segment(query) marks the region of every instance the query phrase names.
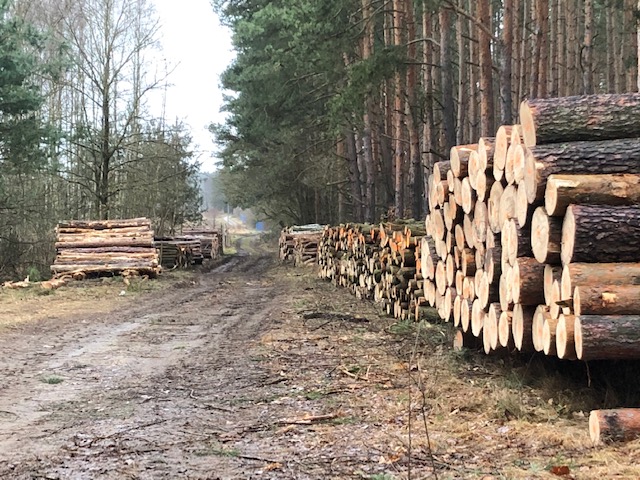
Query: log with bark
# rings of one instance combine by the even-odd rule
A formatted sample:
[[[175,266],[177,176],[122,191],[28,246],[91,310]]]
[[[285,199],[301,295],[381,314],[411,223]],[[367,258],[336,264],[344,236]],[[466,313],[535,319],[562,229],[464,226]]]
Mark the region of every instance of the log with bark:
[[[619,409],[597,410],[591,410],[589,418],[589,430],[590,438],[594,445],[599,445],[605,443],[625,442],[640,438],[640,408],[617,408]]]
[[[571,205],[567,208],[562,227],[562,237],[561,260],[563,265],[575,262],[597,263],[616,262],[640,262],[640,205],[623,206]]]
[[[528,100],[521,103],[519,111],[523,137],[525,145],[532,146],[541,144],[581,140],[626,138],[640,136],[640,94],[636,93],[626,94],[605,94]]]

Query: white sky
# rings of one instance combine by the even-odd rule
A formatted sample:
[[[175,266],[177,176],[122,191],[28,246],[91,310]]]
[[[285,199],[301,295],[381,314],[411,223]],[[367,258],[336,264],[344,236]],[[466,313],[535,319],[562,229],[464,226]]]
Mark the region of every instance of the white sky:
[[[168,65],[177,67],[169,76],[166,103],[166,117],[168,122],[173,123],[177,117],[190,126],[197,159],[201,162],[203,171],[214,171],[216,160],[212,157],[215,147],[212,136],[206,128],[211,123],[221,123],[224,119],[224,114],[220,113],[222,102],[222,92],[219,86],[219,76],[233,60],[230,32],[220,24],[208,0],[153,0],[161,25],[160,36],[164,56]],[[161,114],[161,100],[152,99],[150,103],[155,114]]]

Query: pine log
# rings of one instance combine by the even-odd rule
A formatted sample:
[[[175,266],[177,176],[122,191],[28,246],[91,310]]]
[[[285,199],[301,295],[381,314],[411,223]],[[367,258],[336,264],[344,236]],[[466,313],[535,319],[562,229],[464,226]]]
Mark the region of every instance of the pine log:
[[[595,446],[605,443],[623,442],[630,441],[640,438],[640,408],[618,408],[620,409],[598,410],[592,410],[589,417],[589,430],[590,438]]]
[[[500,182],[496,181],[492,186],[489,194],[489,198],[487,202],[490,229],[495,233],[500,233],[502,225],[500,222],[500,201],[504,191],[504,188]]]
[[[618,315],[598,316],[583,315],[575,317],[574,335],[577,358],[585,361],[592,360],[609,360],[640,359],[640,315]]]
[[[538,207],[533,214],[531,225],[531,243],[533,255],[539,263],[556,264],[560,262],[563,239],[562,219],[555,217],[549,217],[544,207]]]
[[[545,304],[550,305],[553,294],[553,286],[555,281],[561,282],[562,267],[550,265],[545,265],[544,272],[544,289]],[[568,293],[571,294],[572,292]]]
[[[498,324],[499,344],[511,350],[515,345],[513,338],[512,331],[512,322],[513,312],[507,311],[502,311],[499,318]]]
[[[493,316],[483,311],[483,329],[482,327],[483,345],[485,354],[488,354],[492,351],[496,350],[498,346],[498,319],[499,317],[494,314]]]
[[[463,351],[464,349],[477,350],[481,344],[478,338],[472,335],[471,332],[464,331],[461,329],[457,329],[454,335],[453,346],[453,350],[457,352]]]
[[[575,315],[619,315],[640,314],[640,285],[605,285],[597,283],[591,285],[575,286],[573,293],[573,306]]]
[[[543,335],[545,322],[551,318],[547,305],[538,305],[534,311],[531,328],[532,332],[532,340],[533,348],[537,351],[542,352],[544,348],[544,344]]]
[[[640,135],[640,94],[631,93],[627,94],[606,94],[525,100],[520,105],[519,112],[525,146],[533,146],[541,144],[579,140],[628,138]]]
[[[575,262],[595,263],[620,262],[640,262],[640,206],[616,206],[618,207],[587,205],[571,205],[567,209],[564,219],[562,231],[562,245],[561,260],[563,265]]]
[[[579,286],[606,285],[640,285],[640,263],[571,263],[563,267],[560,283],[561,291],[561,296],[563,299],[570,298],[573,294],[574,287]]]
[[[556,216],[563,216],[569,204],[626,205],[640,204],[640,174],[613,174],[569,175],[553,174],[547,180],[545,195],[545,206],[549,215]]]
[[[511,219],[516,217],[516,199],[517,191],[515,185],[508,185],[503,191],[500,200],[499,211],[498,216],[498,220],[501,226],[502,227],[507,220]]]
[[[558,320],[551,317],[545,318],[543,326],[542,338],[543,352],[548,356],[557,356],[556,345],[556,335]]]
[[[473,302],[471,312],[471,330],[474,336],[479,337],[481,333],[484,324],[484,320],[485,312],[479,300],[475,299]]]
[[[524,180],[522,180],[517,184],[517,189],[515,203],[515,217],[518,222],[518,224],[524,227],[530,224],[535,208],[539,206],[539,204],[535,202],[531,205],[529,204],[526,193],[526,188],[524,184]]]
[[[577,356],[575,348],[574,327],[575,323],[575,315],[567,315],[561,314],[558,320],[556,328],[556,354],[560,359],[571,360],[577,359]]]
[[[481,171],[476,174],[475,187],[477,196],[477,200],[482,201],[486,201],[491,187],[492,187],[495,180],[492,175],[486,173],[486,171]]]
[[[511,219],[504,222],[502,229],[502,254],[509,264],[512,266],[518,257],[529,257],[533,255],[531,243],[531,231],[529,227],[520,228],[515,219]]]
[[[477,201],[473,213],[473,236],[477,245],[479,243],[484,243],[486,242],[488,226],[488,210],[485,201]]]
[[[548,177],[553,174],[573,175],[578,174],[640,174],[640,138],[627,138],[616,140],[602,141],[561,143],[535,146],[525,150],[525,163],[524,182],[529,203],[543,199]]]
[[[519,257],[513,262],[512,269],[512,298],[513,302],[528,306],[535,306],[544,303],[544,275],[545,265],[539,263],[536,259],[529,257]]]
[[[477,144],[470,144],[468,145],[463,145],[455,146],[450,149],[450,160],[451,172],[458,178],[466,176],[468,172],[468,168],[469,156],[472,151],[476,151],[478,146]]]
[[[532,326],[534,309],[530,307],[524,307],[519,304],[515,304],[513,308],[512,325],[512,331],[515,347],[520,351],[529,352],[533,351],[532,330]]]
[[[508,150],[505,165],[505,179],[508,185],[516,184],[520,181],[524,179],[525,161],[525,152],[523,146],[518,144],[513,144]]]
[[[495,149],[495,143],[496,139],[492,137],[480,137],[478,144],[477,150],[480,170],[485,171],[491,166],[492,168]]]
[[[467,214],[469,214],[472,212],[476,199],[476,195],[475,191],[470,184],[469,177],[465,177],[462,181],[462,192],[461,194],[462,198],[462,202],[461,206],[463,211]]]
[[[512,142],[518,143],[520,139],[520,133],[521,129],[520,125],[515,125],[511,126],[505,125],[498,128],[496,135],[493,162],[493,175],[496,181],[500,181],[504,175],[505,165],[507,157],[507,152]]]
[[[461,303],[461,317],[460,321],[461,327],[463,331],[471,333],[470,329],[471,323],[471,314],[473,301],[469,300],[463,300]]]

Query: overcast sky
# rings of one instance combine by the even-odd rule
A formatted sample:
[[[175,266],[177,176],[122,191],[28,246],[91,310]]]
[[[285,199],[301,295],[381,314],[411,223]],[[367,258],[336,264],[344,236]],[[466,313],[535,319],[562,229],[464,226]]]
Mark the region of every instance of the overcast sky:
[[[231,62],[234,56],[232,52],[230,32],[221,26],[208,0],[153,0],[161,23],[161,41],[167,64],[176,66],[168,80],[170,85],[167,92],[166,111],[167,121],[172,122],[177,118],[185,121],[191,128],[194,143],[198,145],[199,159],[202,163],[202,170],[213,171],[216,160],[211,158],[215,146],[206,127],[213,122],[222,122],[224,117],[219,111],[222,104],[222,93],[219,87],[219,76]],[[151,107],[158,115],[161,110],[161,101],[154,98],[151,102]]]

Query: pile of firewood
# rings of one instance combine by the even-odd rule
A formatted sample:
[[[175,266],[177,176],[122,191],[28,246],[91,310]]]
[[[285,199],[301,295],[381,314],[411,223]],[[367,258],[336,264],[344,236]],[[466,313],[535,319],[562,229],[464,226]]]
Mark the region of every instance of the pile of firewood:
[[[435,282],[440,301],[453,302],[443,319],[459,327],[458,343],[481,337],[486,353],[499,348],[539,351],[565,359],[640,358],[640,329],[635,328],[640,310],[640,141],[640,102],[638,93],[531,100],[520,105],[520,125],[499,127],[495,138],[481,138],[477,144],[452,147],[450,161],[437,163],[430,179],[430,212],[425,223],[435,243],[435,266],[422,273]]]
[[[83,277],[87,275],[105,275],[134,274],[156,276],[160,271],[158,257],[153,242],[153,232],[150,221],[146,218],[135,218],[133,219],[97,221],[67,221],[59,223],[56,229],[57,239],[55,245],[57,254],[51,269],[54,275],[72,275],[76,277]]]
[[[280,235],[279,242],[279,257],[281,261],[292,261],[296,266],[301,265],[311,265],[315,264],[317,260],[318,244],[323,232],[323,226],[316,224],[310,224],[308,225],[294,226],[283,228]]]

